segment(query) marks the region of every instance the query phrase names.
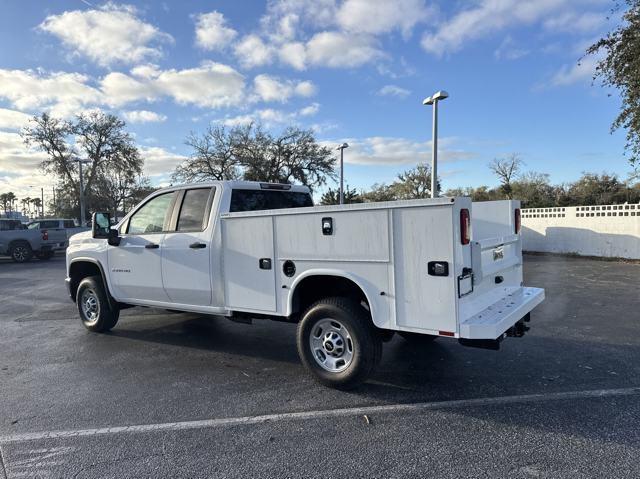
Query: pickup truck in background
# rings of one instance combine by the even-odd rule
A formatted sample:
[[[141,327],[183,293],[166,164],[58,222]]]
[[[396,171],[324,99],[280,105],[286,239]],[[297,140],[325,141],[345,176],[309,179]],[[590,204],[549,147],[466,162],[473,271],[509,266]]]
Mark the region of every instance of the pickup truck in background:
[[[66,249],[68,245],[68,241],[71,236],[76,233],[89,230],[88,229],[76,226],[75,221],[71,219],[45,218],[47,219],[36,219],[27,224],[27,229],[32,229],[39,230],[46,233],[46,240],[42,243],[54,253]]]
[[[47,246],[43,244],[45,234],[37,230],[27,230],[18,220],[0,219],[0,255],[11,256],[14,261],[19,263],[28,262],[35,256],[41,259],[48,259],[54,254]]]
[[[116,325],[121,308],[143,306],[224,316],[241,323],[266,318],[297,323],[297,349],[302,362],[318,381],[331,387],[350,388],[368,378],[381,358],[383,342],[397,332],[409,341],[427,342],[440,337],[455,339],[467,346],[498,349],[503,338],[524,336],[532,309],[544,299],[544,290],[523,286],[519,201],[471,202],[470,198],[448,198],[314,207],[309,189],[299,186],[249,182],[224,181],[171,187],[152,193],[112,229],[108,213],[95,213],[92,231],[72,236],[67,252],[67,283],[72,300],[76,301],[82,323],[92,332],[108,331]]]

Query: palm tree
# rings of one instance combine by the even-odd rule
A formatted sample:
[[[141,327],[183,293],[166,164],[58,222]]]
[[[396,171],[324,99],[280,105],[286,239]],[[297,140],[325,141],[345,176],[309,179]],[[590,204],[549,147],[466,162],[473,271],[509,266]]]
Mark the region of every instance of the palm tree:
[[[35,208],[35,216],[38,216],[40,211],[41,205],[41,199],[36,197],[36,198],[31,199],[31,202]]]
[[[13,204],[16,200],[17,199],[16,195],[12,192],[10,192],[6,194],[9,205],[9,211],[13,211]]]
[[[1,194],[0,195],[0,204],[2,204],[2,207],[6,215],[8,202],[8,197],[7,193],[3,193]]]

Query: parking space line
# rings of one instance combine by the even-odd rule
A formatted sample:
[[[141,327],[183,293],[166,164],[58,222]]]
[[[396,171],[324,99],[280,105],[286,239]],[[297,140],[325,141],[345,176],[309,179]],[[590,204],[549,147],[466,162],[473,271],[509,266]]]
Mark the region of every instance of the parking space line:
[[[137,425],[105,427],[100,428],[19,433],[0,437],[0,444],[52,439],[59,439],[118,434],[189,430],[242,425],[260,424],[278,421],[293,420],[306,420],[348,416],[383,414],[398,412],[417,412],[421,411],[502,405],[516,403],[528,403],[577,399],[601,398],[636,395],[640,394],[640,386],[629,388],[607,389],[509,396],[430,402],[357,407],[323,410],[268,414],[263,415],[212,419]]]
[[[2,450],[1,444],[0,446],[0,479],[7,479],[7,475],[6,468],[5,468]]]

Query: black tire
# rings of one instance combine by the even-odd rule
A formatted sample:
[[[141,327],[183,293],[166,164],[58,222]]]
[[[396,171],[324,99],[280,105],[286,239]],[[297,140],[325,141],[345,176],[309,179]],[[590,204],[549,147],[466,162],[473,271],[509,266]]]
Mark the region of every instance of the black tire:
[[[297,347],[300,358],[305,367],[312,373],[315,379],[325,386],[344,390],[353,388],[365,381],[379,363],[382,353],[382,343],[380,335],[373,325],[369,313],[357,302],[348,298],[334,297],[316,302],[305,311],[297,328]],[[333,363],[321,365],[323,359]],[[335,340],[328,336],[333,334],[339,337]],[[318,344],[315,349],[312,345],[314,341]],[[338,356],[333,355],[340,352],[341,347],[343,352]],[[325,349],[329,344],[331,343],[331,349]],[[336,328],[334,323],[341,327]]]
[[[44,251],[46,252],[41,252],[38,254],[37,255],[38,259],[43,260],[50,260],[54,255],[54,251]]]
[[[30,245],[27,241],[16,241],[11,245],[10,250],[10,255],[14,262],[21,263],[29,262],[33,257],[33,251]]]
[[[103,286],[101,278],[97,276],[85,277],[79,284],[76,295],[76,300],[81,321],[88,330],[94,332],[105,332],[110,330],[117,324],[119,317],[119,309],[116,307],[112,309],[107,298],[107,294]]]
[[[423,334],[403,331],[399,331],[398,334],[406,341],[410,344],[416,346],[420,346],[425,345],[431,343],[440,336],[435,335]]]

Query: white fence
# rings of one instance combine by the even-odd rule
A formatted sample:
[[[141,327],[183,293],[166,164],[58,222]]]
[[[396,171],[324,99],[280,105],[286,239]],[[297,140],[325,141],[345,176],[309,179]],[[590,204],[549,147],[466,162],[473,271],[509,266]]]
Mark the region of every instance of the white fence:
[[[539,252],[568,253],[589,256],[612,257],[635,259],[640,259],[640,204],[625,204],[621,205],[610,205],[522,209],[523,250],[528,251]]]

